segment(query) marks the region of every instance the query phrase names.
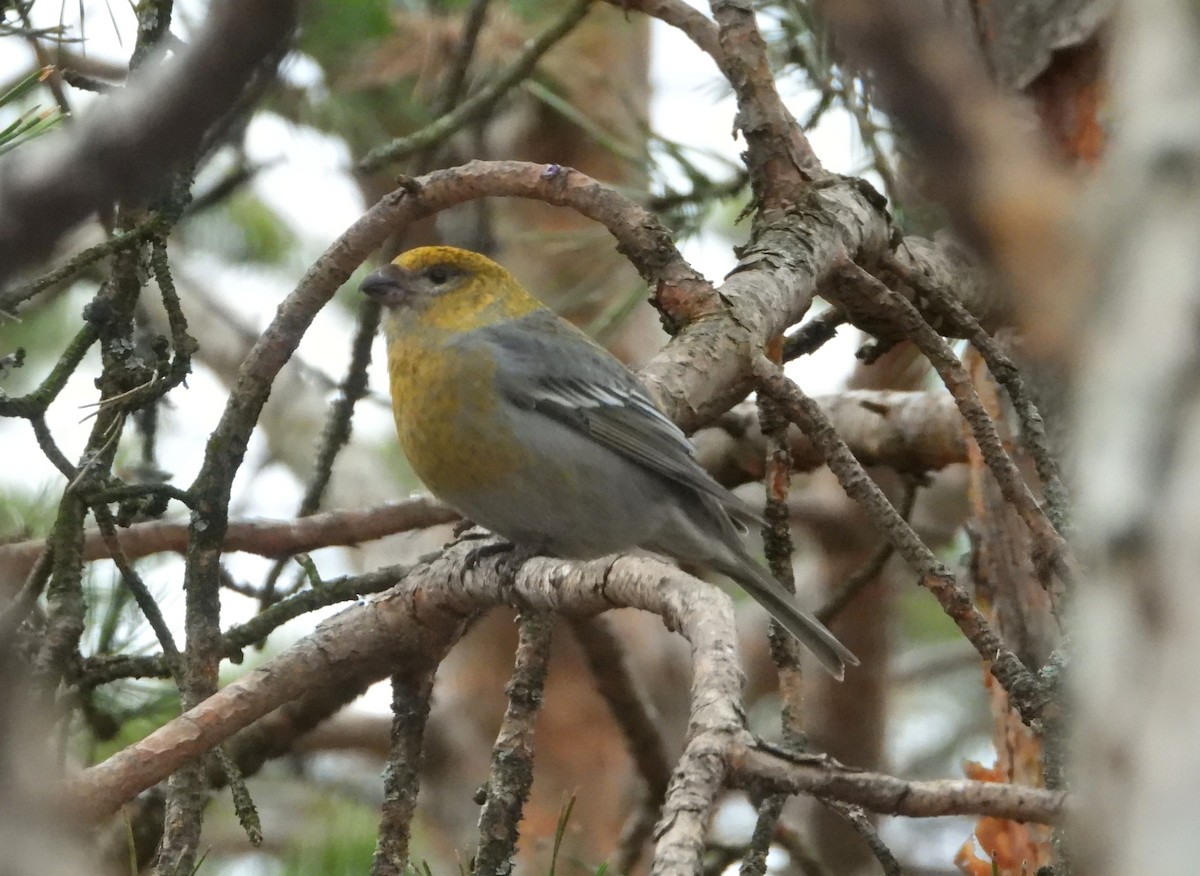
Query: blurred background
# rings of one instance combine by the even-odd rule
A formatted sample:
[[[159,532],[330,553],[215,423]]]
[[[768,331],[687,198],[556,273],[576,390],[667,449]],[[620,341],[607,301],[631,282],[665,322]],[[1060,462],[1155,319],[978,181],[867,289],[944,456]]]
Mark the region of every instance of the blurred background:
[[[190,484],[245,353],[307,267],[364,209],[393,188],[397,166],[368,174],[357,167],[372,148],[420,129],[447,109],[447,66],[474,15],[483,22],[460,92],[468,95],[508,65],[567,7],[566,2],[343,2],[307,4],[303,26],[274,86],[198,167],[191,205],[170,238],[171,267],[192,335],[201,340],[189,377],[120,441],[114,469],[128,479]],[[714,282],[731,269],[749,226],[738,220],[750,201],[729,89],[708,57],[676,29],[599,3],[520,85],[452,139],[408,157],[402,168],[411,175],[477,158],[514,158],[572,166],[619,188],[664,218],[690,262]],[[839,687],[812,672],[805,719],[813,745],[852,765],[915,778],[982,774],[996,761],[994,699],[977,658],[914,577],[893,559],[882,566],[832,626],[865,665]],[[211,805],[202,872],[237,874],[364,873],[374,851],[388,738],[390,691],[382,684],[298,741],[249,780],[263,823],[265,845],[251,850],[224,796]],[[636,367],[666,341],[644,285],[602,227],[536,202],[487,201],[445,212],[391,247],[444,241],[492,253],[529,287]],[[573,798],[557,873],[600,873],[640,795],[639,779],[566,629],[558,636],[538,737],[535,785],[521,836],[526,872],[547,872],[562,813]],[[785,100],[828,170],[866,178],[885,195],[906,232],[931,232],[940,221],[886,116],[875,107],[870,83],[843,63],[809,3],[761,3],[758,13]],[[0,3],[8,31],[0,31],[0,129],[10,126],[3,148],[36,151],[41,128],[66,125],[104,90],[121,87],[137,32],[136,9],[121,1]],[[478,810],[473,800],[502,711],[516,633],[511,614],[496,611],[458,646],[438,673],[412,856],[434,873],[455,872],[470,856]],[[274,390],[235,484],[230,517],[287,519],[297,515],[313,477],[314,450],[347,369],[358,318],[360,272],[321,313]],[[800,598],[817,605],[876,556],[879,539],[825,470],[796,475],[791,502]],[[352,439],[337,459],[319,508],[361,508],[421,491],[396,447],[377,338],[366,397],[355,407]],[[48,289],[0,320],[0,357],[23,347],[25,364],[3,374],[2,391],[13,397],[36,387],[69,342],[104,273],[103,261]],[[103,758],[178,713],[178,694],[168,680],[122,679],[93,687],[62,733],[64,756],[83,763]],[[64,482],[24,420],[0,420],[0,540],[17,541],[47,535]],[[832,342],[788,367],[802,387],[818,396],[850,388],[942,391],[921,357],[904,343],[867,366],[853,357],[864,338],[845,327]],[[875,473],[896,502],[912,490],[916,528],[951,567],[960,567],[972,548],[964,524],[972,510],[972,471],[965,460],[916,481],[886,470]],[[653,617],[620,611],[615,622],[677,753],[687,726],[688,650]],[[874,866],[862,839],[826,810],[793,799],[770,863],[771,872],[812,872],[805,856],[840,863],[830,872],[852,873]],[[88,566],[85,656],[149,654],[158,649],[111,561]],[[972,843],[972,819],[882,819],[881,834],[912,873],[955,872],[954,855]],[[240,553],[225,556],[224,622],[239,622],[262,610],[265,581],[285,594],[308,584],[299,565]],[[777,737],[779,704],[762,611],[739,596],[750,723],[763,736]],[[324,579],[414,558],[449,539],[449,526],[310,555]],[[87,441],[100,361],[92,351],[47,413],[47,424],[68,458],[77,460]],[[137,562],[177,638],[183,640],[182,558],[164,553]],[[717,815],[717,836],[732,849],[747,842],[755,811],[742,795],[730,792]],[[243,664],[222,670],[231,679],[294,641],[336,607],[306,615],[275,631]],[[52,265],[104,240],[106,231],[95,221],[61,242]],[[205,3],[177,2],[170,31],[184,43],[205,16]],[[166,331],[166,314],[149,294],[136,315],[147,334]],[[112,867],[128,873],[128,832],[113,831]],[[713,873],[731,866],[713,846]],[[746,497],[761,502],[761,486],[746,484]]]

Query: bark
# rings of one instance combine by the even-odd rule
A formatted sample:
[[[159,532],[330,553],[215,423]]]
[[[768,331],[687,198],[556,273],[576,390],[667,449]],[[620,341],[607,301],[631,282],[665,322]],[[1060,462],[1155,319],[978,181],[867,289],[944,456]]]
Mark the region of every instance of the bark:
[[[1084,804],[1075,823],[1081,874],[1190,873],[1200,853],[1200,838],[1188,818],[1200,805],[1200,747],[1195,729],[1200,723],[1200,639],[1194,634],[1200,619],[1200,541],[1194,534],[1200,496],[1200,409],[1197,405],[1195,320],[1200,279],[1200,25],[1193,4],[1171,0],[1123,4],[1118,18],[1114,70],[1114,111],[1122,118],[1103,179],[1103,228],[1097,247],[1104,282],[1079,347],[1076,434],[1079,456],[1079,534],[1094,568],[1079,598],[1074,676],[1079,706],[1073,776]]]

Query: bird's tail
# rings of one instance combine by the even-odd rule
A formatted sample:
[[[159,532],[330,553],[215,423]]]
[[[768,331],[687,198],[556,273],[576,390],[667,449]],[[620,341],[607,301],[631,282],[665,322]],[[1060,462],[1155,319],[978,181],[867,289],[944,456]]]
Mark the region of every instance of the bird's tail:
[[[839,680],[843,678],[846,665],[859,665],[859,660],[816,618],[799,607],[793,594],[789,594],[767,569],[743,552],[730,551],[729,555],[713,562],[713,567],[732,578],[796,639],[816,656],[823,667]]]

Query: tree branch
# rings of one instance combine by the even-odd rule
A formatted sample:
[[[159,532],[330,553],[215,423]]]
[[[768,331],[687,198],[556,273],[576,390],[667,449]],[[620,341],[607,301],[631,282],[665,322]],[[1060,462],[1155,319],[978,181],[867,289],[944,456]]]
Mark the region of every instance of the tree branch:
[[[822,450],[830,467],[849,496],[856,501],[881,532],[895,544],[897,551],[914,570],[987,664],[993,675],[1009,694],[1014,705],[1027,723],[1039,718],[1051,700],[1046,688],[998,637],[972,599],[946,567],[920,539],[849,451],[815,403],[765,357],[758,357],[757,368],[761,390],[778,398],[788,414]]]
[[[523,612],[518,620],[520,627],[513,674],[507,687],[508,703],[492,753],[491,765],[479,821],[480,839],[473,872],[479,876],[488,876],[510,870],[515,856],[519,822],[533,781],[534,725],[543,701],[554,618],[545,612]]]
[[[304,696],[313,686],[359,685],[395,673],[420,672],[461,634],[465,619],[488,607],[503,603],[583,617],[617,606],[635,607],[661,614],[669,626],[681,630],[692,642],[697,664],[693,684],[693,728],[713,742],[713,727],[724,727],[728,733],[740,726],[740,673],[736,659],[736,640],[731,601],[720,591],[658,561],[630,556],[573,565],[541,558],[527,562],[509,586],[497,587],[499,560],[485,560],[466,572],[467,562],[477,542],[455,544],[433,560],[413,570],[400,584],[364,605],[353,606],[321,624],[314,633],[161,728],[69,781],[64,789],[67,805],[88,821],[101,819],[178,768],[278,707]],[[697,812],[700,825],[707,812]]]
[[[945,393],[853,390],[815,398],[858,460],[865,465],[890,467],[902,473],[922,473],[967,461],[960,417],[951,397]],[[271,558],[286,557],[324,547],[356,545],[393,534],[458,521],[459,514],[433,497],[420,497],[359,509],[339,509],[290,520],[250,519],[231,521],[221,551],[244,552]],[[752,404],[738,405],[693,436],[700,462],[722,483],[730,487],[761,479],[765,443]],[[138,522],[117,532],[117,540],[130,561],[161,552],[186,552],[189,526],[181,521]],[[19,581],[29,573],[46,543],[42,538],[0,545],[0,581]],[[812,471],[825,463],[821,454],[799,429],[789,430],[790,450],[796,471]],[[86,530],[82,555],[86,562],[113,556],[98,529]]]
[[[1067,175],[1052,164],[1022,113],[995,88],[985,71],[935,5],[884,0],[827,0],[819,5],[851,60],[875,72],[872,82],[880,102],[906,130],[917,153],[931,170],[927,177],[932,196],[946,206],[965,240],[996,270],[1007,291],[1016,296],[1011,312],[1019,319],[1032,344],[1042,354],[1060,353],[1066,327],[1072,325],[1086,288],[1088,272],[1075,228],[1076,187]]]
[[[850,803],[881,814],[926,818],[953,815],[985,815],[1012,820],[1056,824],[1064,818],[1067,798],[1064,792],[1000,783],[962,780],[908,781],[887,775],[850,769],[824,758],[793,759],[780,752],[766,750],[745,733],[734,744],[730,753],[731,780],[741,787],[809,794]]]
[[[175,168],[191,157],[207,130],[232,106],[259,63],[276,51],[292,32],[299,3],[289,0],[223,0],[214,4],[206,25],[188,49],[174,59],[145,64],[123,90],[105,98],[81,121],[50,137],[35,153],[15,152],[0,161],[0,282],[20,266],[44,257],[62,234],[94,212],[116,201],[138,200],[166,182]]]

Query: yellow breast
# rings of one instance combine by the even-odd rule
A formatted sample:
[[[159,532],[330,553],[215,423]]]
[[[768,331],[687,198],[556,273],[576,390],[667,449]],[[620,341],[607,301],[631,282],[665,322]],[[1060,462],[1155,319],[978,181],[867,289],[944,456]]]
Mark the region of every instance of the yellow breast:
[[[450,351],[435,339],[411,334],[392,338],[388,346],[390,388],[399,441],[414,471],[431,491],[452,503],[462,491],[500,487],[529,463],[528,456],[496,406],[503,404],[493,389],[495,362],[479,352]]]

